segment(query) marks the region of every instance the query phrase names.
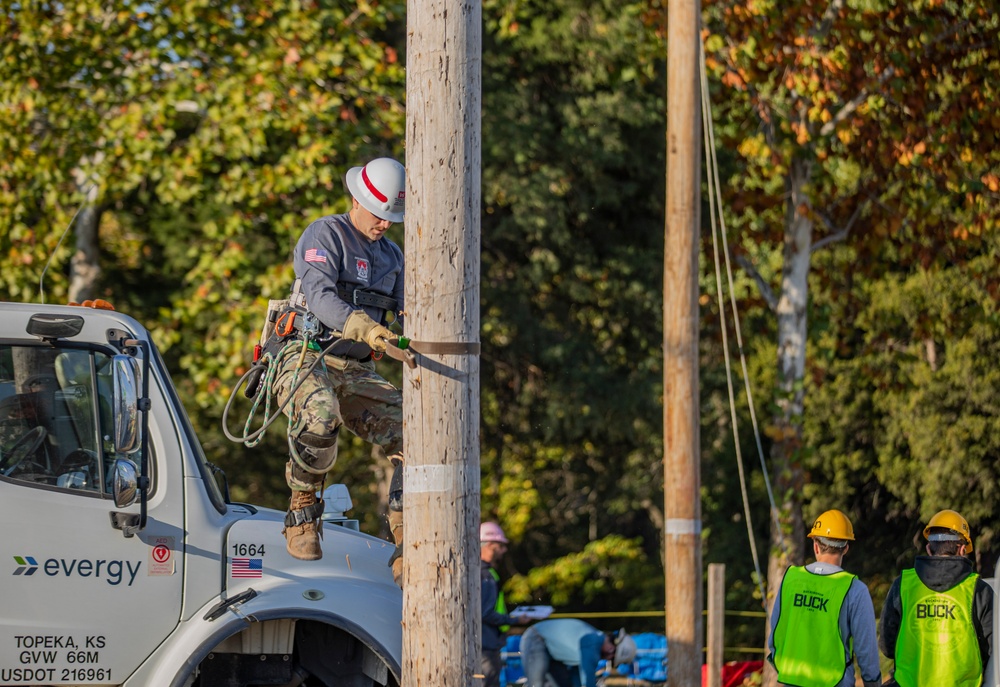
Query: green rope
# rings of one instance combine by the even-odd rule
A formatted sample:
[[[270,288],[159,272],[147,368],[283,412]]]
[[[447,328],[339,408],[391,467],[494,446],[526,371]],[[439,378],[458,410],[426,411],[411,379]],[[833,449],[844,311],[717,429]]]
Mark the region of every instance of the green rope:
[[[282,359],[288,351],[296,345],[298,341],[290,341],[280,350],[276,356],[265,354],[262,359],[267,366],[267,371],[259,389],[244,426],[243,435],[243,444],[252,449],[262,441],[266,433],[266,429],[253,439],[248,440],[247,437],[251,434],[250,427],[259,407],[262,398],[265,398],[264,417],[265,427],[271,415],[271,407],[274,381]],[[294,370],[291,388],[295,387],[301,364],[301,360]],[[295,407],[291,407],[288,413],[292,414]]]

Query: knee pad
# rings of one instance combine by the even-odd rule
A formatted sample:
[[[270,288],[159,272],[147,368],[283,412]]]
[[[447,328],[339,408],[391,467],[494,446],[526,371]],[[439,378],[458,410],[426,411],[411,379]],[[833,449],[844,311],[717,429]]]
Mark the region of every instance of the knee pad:
[[[320,435],[309,432],[301,432],[294,441],[289,435],[289,446],[291,456],[297,467],[310,474],[319,475],[324,475],[332,469],[337,459],[337,446],[339,431],[339,427],[329,435]]]
[[[388,498],[388,505],[391,510],[399,512],[403,511],[403,465],[402,461],[393,459],[394,471],[391,479]]]

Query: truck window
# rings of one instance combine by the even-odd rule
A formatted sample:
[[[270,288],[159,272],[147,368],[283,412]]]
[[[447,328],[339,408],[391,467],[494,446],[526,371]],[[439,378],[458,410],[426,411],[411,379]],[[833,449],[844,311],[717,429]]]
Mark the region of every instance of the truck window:
[[[112,443],[112,384],[111,357],[99,351],[45,346],[20,346],[1,344],[0,349],[0,477],[52,488],[74,490],[97,495],[110,494],[109,469],[114,457]]]

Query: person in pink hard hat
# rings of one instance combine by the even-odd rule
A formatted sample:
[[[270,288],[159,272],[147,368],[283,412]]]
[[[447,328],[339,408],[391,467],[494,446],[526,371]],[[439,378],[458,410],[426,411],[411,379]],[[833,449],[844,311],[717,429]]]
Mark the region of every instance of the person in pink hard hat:
[[[511,624],[524,624],[529,621],[522,616],[514,619],[508,614],[503,593],[499,585],[500,577],[495,568],[507,550],[508,540],[499,524],[495,522],[483,522],[480,527],[482,626],[482,638],[481,669],[484,676],[483,687],[499,687],[502,664],[501,650],[505,642],[504,636]]]

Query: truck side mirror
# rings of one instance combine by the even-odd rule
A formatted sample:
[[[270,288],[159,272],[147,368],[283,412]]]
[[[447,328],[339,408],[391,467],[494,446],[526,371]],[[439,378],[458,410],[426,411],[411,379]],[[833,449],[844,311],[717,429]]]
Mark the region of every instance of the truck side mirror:
[[[120,458],[115,460],[112,491],[116,507],[123,508],[128,506],[135,502],[138,490],[138,468],[132,460],[125,458]]]
[[[139,369],[137,359],[127,355],[114,355],[113,360],[113,406],[114,428],[114,446],[117,453],[131,453],[139,449],[138,410],[138,389]]]

